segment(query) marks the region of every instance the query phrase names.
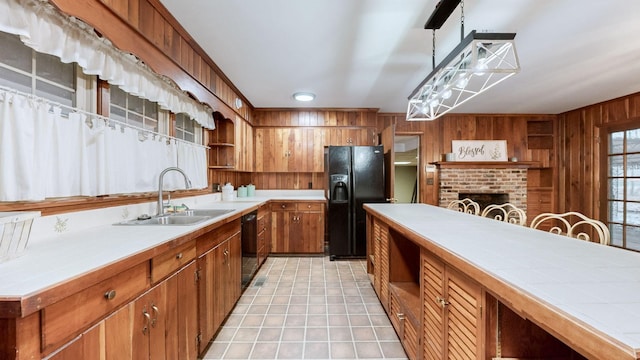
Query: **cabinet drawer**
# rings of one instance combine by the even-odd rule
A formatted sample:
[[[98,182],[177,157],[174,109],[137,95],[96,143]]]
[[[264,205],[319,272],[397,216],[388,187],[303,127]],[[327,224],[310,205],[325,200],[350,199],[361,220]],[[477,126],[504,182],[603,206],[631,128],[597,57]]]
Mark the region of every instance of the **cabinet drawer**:
[[[152,283],[155,283],[174,272],[195,258],[196,252],[195,241],[191,241],[187,243],[156,256],[151,261],[151,277]]]
[[[271,207],[272,211],[276,211],[283,210],[288,211],[286,210],[294,211],[297,209],[296,206],[297,202],[272,202]]]
[[[311,202],[307,203],[298,203],[297,206],[298,211],[322,211],[324,208],[325,204],[321,202]]]
[[[266,216],[261,216],[263,217],[259,217],[257,221],[257,230],[258,232],[265,231],[267,228],[267,223],[268,217]]]
[[[97,284],[87,288],[43,309],[42,314],[42,349],[45,354],[56,348],[88,328],[91,324],[104,317],[121,305],[129,301],[150,287],[148,261],[135,266]]]

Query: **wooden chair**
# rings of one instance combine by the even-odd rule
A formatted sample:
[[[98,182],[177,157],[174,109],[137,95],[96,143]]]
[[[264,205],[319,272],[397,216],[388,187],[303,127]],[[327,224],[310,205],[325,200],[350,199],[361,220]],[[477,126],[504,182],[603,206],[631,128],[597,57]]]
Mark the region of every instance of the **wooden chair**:
[[[506,203],[502,204],[491,204],[486,207],[482,210],[481,216],[491,218],[497,220],[519,225],[526,225],[526,221],[527,219],[525,211],[517,207],[511,203]]]
[[[544,213],[540,214],[533,219],[530,224],[531,228],[537,229],[543,226],[550,226],[549,231],[553,233],[564,235],[587,241],[592,241],[592,234],[596,242],[606,245],[610,244],[610,232],[607,226],[599,220],[589,218],[578,212],[567,212],[562,214],[548,213]],[[572,223],[571,220],[578,220]]]
[[[447,207],[449,209],[456,210],[460,212],[463,212],[474,215],[480,215],[480,208],[479,204],[472,200],[467,198],[460,200],[454,200],[449,203]]]

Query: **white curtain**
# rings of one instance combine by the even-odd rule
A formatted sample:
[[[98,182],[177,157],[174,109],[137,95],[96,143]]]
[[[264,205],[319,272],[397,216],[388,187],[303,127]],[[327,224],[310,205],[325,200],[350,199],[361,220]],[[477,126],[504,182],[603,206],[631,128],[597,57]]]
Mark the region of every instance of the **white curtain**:
[[[194,189],[207,187],[206,149],[201,146],[171,139],[161,135],[145,132],[95,116],[73,112],[66,116],[61,115],[61,110],[45,101],[15,93],[0,90],[0,201],[36,201],[57,197],[106,195],[158,191],[158,176],[165,168],[178,166],[186,172]],[[175,171],[166,174],[163,189],[168,190],[185,189],[184,177]]]
[[[107,40],[98,37],[90,27],[76,19],[69,19],[58,13],[51,5],[35,0],[1,0],[0,5],[0,31],[18,35],[25,44],[39,52],[57,56],[65,63],[77,62],[86,74],[95,75],[112,84],[117,85],[127,92],[157,103],[164,109],[177,113],[185,113],[205,128],[215,129],[212,111],[209,107],[195,101],[164,79],[154,73],[141,63],[133,56],[119,51]]]

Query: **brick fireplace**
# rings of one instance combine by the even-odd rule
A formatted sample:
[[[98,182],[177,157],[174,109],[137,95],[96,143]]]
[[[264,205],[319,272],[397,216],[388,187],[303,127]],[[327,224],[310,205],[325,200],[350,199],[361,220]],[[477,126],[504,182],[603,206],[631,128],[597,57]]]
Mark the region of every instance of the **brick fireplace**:
[[[497,198],[506,199],[514,205],[526,211],[527,205],[527,165],[520,163],[507,163],[501,162],[497,163],[485,162],[480,163],[466,162],[449,162],[447,163],[438,163],[439,173],[439,206],[446,207],[451,201],[460,199],[460,194],[472,197],[475,193],[480,197],[486,198],[485,194],[495,194]]]

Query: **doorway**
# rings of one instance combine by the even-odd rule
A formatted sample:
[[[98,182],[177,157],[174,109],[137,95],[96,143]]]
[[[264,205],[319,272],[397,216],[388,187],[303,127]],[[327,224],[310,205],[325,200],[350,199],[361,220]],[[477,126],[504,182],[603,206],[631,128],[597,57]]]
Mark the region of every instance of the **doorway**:
[[[394,197],[397,203],[415,203],[420,202],[419,191],[419,167],[420,161],[419,157],[420,151],[420,135],[408,135],[396,134],[394,138],[394,150],[395,154],[394,163]]]

